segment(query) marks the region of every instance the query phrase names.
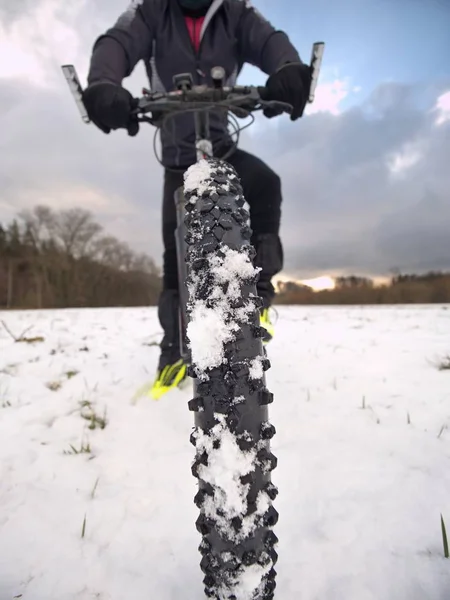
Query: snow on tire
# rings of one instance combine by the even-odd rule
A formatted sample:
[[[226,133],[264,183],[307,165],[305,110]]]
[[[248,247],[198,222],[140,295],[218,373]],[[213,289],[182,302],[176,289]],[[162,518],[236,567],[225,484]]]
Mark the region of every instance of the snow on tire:
[[[279,518],[272,504],[278,491],[271,481],[271,471],[276,467],[276,459],[270,451],[270,441],[276,430],[268,421],[268,405],[274,398],[265,385],[265,372],[270,366],[261,341],[262,331],[259,325],[260,300],[256,291],[258,269],[253,266],[254,250],[250,244],[251,231],[248,225],[249,214],[244,208],[245,201],[237,174],[229,164],[216,159],[207,159],[194,165],[185,173],[188,287],[189,294],[187,334],[191,356],[190,374],[194,379],[194,397],[189,403],[189,409],[195,412],[195,427],[190,440],[197,450],[191,473],[199,479],[199,488],[194,500],[200,511],[196,525],[203,538],[199,548],[202,555],[201,565],[207,597],[219,600],[272,600],[275,588],[276,536],[271,529]]]

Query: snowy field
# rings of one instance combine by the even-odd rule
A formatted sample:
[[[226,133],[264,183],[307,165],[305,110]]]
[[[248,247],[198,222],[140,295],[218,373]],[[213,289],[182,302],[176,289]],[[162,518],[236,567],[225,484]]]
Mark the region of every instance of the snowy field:
[[[190,390],[176,391],[157,402],[144,398],[133,404],[135,391],[155,374],[160,328],[154,308],[133,309],[2,312],[0,317],[15,337],[40,338],[32,343],[16,341],[0,326],[0,600],[202,600],[203,590],[197,547],[201,538],[193,526],[198,513],[193,501],[197,483],[189,471],[194,450],[188,441],[194,417],[187,409]],[[275,395],[270,418],[278,430],[272,446],[280,462],[272,477],[281,492],[275,504],[281,516],[275,531],[280,539],[277,596],[280,600],[450,600],[450,561],[444,558],[440,519],[442,512],[450,534],[450,370],[439,370],[438,363],[450,354],[450,308],[438,306],[361,308],[280,307],[275,339],[268,348],[273,368],[267,372],[268,387]]]

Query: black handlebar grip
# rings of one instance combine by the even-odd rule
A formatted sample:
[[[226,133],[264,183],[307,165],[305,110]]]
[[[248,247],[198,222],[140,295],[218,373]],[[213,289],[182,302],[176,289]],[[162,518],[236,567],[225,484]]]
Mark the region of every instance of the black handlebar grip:
[[[267,101],[269,96],[267,87],[263,86],[258,86],[258,93],[262,101]]]

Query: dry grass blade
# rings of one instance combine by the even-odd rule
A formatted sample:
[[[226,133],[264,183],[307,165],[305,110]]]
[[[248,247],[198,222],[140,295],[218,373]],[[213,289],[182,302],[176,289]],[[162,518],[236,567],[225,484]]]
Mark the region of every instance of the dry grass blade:
[[[82,526],[81,536],[82,540],[85,536],[86,528],[86,514],[85,514]]]
[[[44,338],[42,336],[30,337],[25,337],[25,334],[33,328],[31,326],[27,328],[21,333],[19,337],[16,337],[9,328],[3,320],[1,322],[4,328],[7,332],[14,340],[17,343],[30,343],[30,344],[44,341]]]
[[[99,482],[99,478],[98,476],[95,482],[94,486],[91,492],[91,499],[94,499],[95,493]]]
[[[438,367],[439,371],[450,370],[450,355],[448,355],[444,357],[438,365]]]
[[[441,527],[443,540],[444,554],[445,558],[447,559],[450,557],[449,550],[448,542],[445,524],[442,514],[441,515]]]

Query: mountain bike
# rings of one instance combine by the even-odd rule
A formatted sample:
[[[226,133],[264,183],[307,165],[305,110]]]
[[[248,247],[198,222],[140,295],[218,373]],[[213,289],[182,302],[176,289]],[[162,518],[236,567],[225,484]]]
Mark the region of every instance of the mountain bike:
[[[222,67],[214,67],[211,73],[212,87],[194,85],[191,74],[179,74],[174,79],[174,90],[167,93],[144,91],[135,111],[137,120],[162,128],[172,116],[188,111],[193,113],[195,121],[197,162],[185,172],[183,188],[176,191],[177,223],[176,235],[180,300],[180,348],[182,356],[189,366],[188,373],[193,380],[193,397],[187,405],[195,414],[193,431],[190,439],[196,451],[191,473],[198,479],[198,490],[194,500],[200,512],[195,525],[202,537],[199,548],[206,597],[220,600],[272,600],[276,586],[277,537],[273,531],[279,517],[273,505],[278,490],[271,480],[271,473],[278,463],[269,446],[276,430],[268,418],[268,405],[274,400],[266,385],[265,372],[271,367],[262,341],[263,331],[259,324],[261,301],[257,294],[258,269],[254,265],[255,251],[250,242],[249,214],[238,175],[225,157],[215,158],[209,130],[209,111],[223,110],[238,117],[251,116],[253,112],[266,108],[279,112],[291,112],[291,105],[265,100],[266,88],[251,86],[224,86],[225,73]],[[65,64],[62,68],[85,122],[90,122],[82,100],[83,90],[73,66]],[[313,100],[324,47],[322,42],[313,45],[311,64],[313,77],[308,102]],[[242,129],[236,126],[237,138]]]

